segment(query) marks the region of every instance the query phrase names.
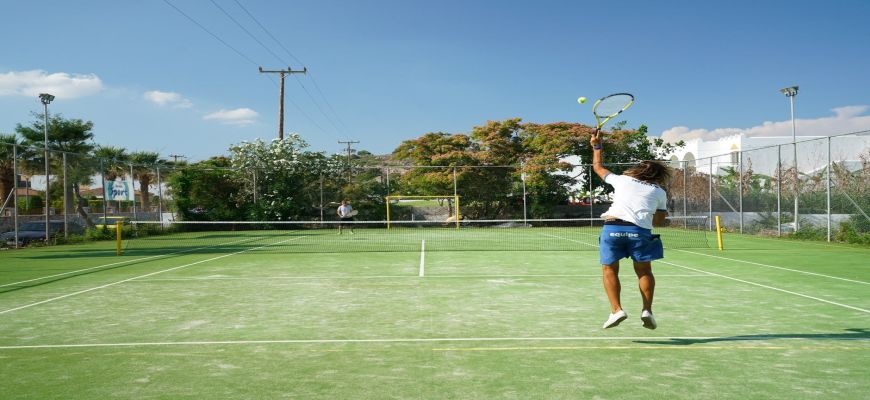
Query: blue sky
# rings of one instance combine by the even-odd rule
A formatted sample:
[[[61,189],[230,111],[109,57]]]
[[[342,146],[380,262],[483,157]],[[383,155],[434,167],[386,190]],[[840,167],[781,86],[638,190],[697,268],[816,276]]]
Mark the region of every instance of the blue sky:
[[[35,94],[45,90],[58,92],[50,111],[95,122],[96,143],[187,156],[194,160],[225,153],[231,143],[277,136],[277,82],[257,72],[257,68],[308,67],[312,76],[287,77],[287,102],[285,132],[297,132],[317,151],[340,152],[339,140],[360,140],[358,148],[388,154],[403,140],[434,131],[460,133],[491,120],[520,117],[529,122],[575,121],[592,124],[591,107],[575,103],[578,96],[596,98],[612,92],[629,91],[637,95],[637,103],[624,115],[630,126],[649,125],[651,134],[670,138],[715,137],[723,132],[750,131],[789,119],[788,102],[777,89],[796,84],[802,88],[796,100],[799,135],[826,134],[870,128],[870,55],[865,40],[870,37],[870,1],[659,1],[588,2],[574,1],[305,1],[213,0],[270,49],[263,49],[209,0],[167,0],[244,55],[237,54],[163,1],[52,1],[4,3],[0,38],[0,132],[11,133],[16,123],[31,121],[30,112],[42,109]],[[282,43],[278,45],[239,7],[239,2]],[[763,134],[790,135],[790,131],[774,129]]]

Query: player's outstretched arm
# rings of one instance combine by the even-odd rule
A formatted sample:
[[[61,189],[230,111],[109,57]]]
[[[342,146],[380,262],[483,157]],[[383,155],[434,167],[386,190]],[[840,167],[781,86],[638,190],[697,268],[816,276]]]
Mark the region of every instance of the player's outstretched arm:
[[[602,142],[600,138],[600,131],[596,130],[591,137],[590,140],[593,150],[593,159],[592,164],[593,170],[602,180],[607,175],[611,173],[610,171],[603,167],[603,149]]]

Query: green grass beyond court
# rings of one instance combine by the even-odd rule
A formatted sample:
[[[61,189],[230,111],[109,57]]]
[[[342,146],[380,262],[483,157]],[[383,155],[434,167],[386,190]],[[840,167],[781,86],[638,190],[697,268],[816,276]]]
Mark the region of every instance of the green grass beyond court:
[[[851,246],[727,235],[725,252],[712,249],[666,249],[666,259],[654,264],[658,284],[654,306],[660,329],[652,331],[641,328],[636,280],[628,262],[622,267],[623,301],[630,318],[616,329],[600,329],[610,309],[602,288],[596,251],[322,252],[293,252],[270,249],[275,241],[189,252],[132,251],[115,257],[111,242],[0,252],[0,397],[6,399],[217,398],[430,399],[710,399],[715,398],[866,399],[870,389],[870,249]]]

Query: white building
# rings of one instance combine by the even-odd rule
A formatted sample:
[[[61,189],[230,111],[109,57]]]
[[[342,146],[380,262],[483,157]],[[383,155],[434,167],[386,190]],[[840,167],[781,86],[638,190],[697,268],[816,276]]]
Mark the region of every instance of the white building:
[[[702,172],[708,172],[712,168],[714,174],[719,174],[724,167],[738,168],[741,150],[745,170],[751,168],[755,174],[775,175],[778,161],[786,168],[792,167],[794,158],[794,149],[791,136],[777,137],[752,137],[741,133],[713,140],[706,141],[700,138],[688,140],[683,148],[676,151],[670,158],[674,168],[684,164],[695,168]],[[842,162],[851,169],[861,166],[861,156],[870,157],[870,135],[835,136],[830,139],[830,154],[832,162]],[[828,161],[828,139],[824,137],[797,136],[797,153],[798,167],[801,172],[808,173],[824,169]]]

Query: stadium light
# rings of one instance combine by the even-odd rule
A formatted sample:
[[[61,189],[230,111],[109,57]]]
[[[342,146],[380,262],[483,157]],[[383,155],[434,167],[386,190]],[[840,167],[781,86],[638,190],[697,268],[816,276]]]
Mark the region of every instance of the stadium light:
[[[797,86],[792,86],[778,90],[782,93],[789,99],[791,115],[792,129],[794,164],[795,171],[794,175],[795,181],[794,218],[794,233],[798,231],[799,195],[799,176],[797,164],[796,132],[794,113],[794,97],[797,95],[799,87]]]
[[[48,104],[52,102],[55,98],[53,95],[44,93],[39,94],[39,98],[44,107],[44,148],[46,187],[44,197],[45,225],[45,242],[47,245],[50,238],[50,217],[49,178],[49,166],[48,133]]]

